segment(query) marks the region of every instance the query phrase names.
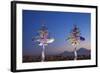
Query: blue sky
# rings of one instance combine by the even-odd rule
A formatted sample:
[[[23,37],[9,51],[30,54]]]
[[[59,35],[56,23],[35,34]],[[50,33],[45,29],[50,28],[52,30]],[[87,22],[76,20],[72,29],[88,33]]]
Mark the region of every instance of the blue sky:
[[[41,46],[38,46],[38,43],[32,41],[32,37],[34,37],[38,35],[38,32],[41,27],[41,26],[43,22],[44,20],[44,22],[47,27],[51,37],[52,37],[56,40],[53,43],[49,44],[46,48],[46,53],[49,54],[53,54],[57,53],[55,54],[62,53],[64,51],[72,51],[73,49],[73,48],[69,43],[69,42],[65,40],[69,35],[70,32],[73,27],[73,25],[77,25],[79,28],[81,32],[81,35],[86,38],[85,42],[81,42],[83,43],[78,46],[83,47],[84,47],[88,49],[90,49],[90,34],[91,30],[90,32],[91,23],[90,18],[91,20],[91,14],[89,13],[83,13],[67,12],[61,12],[41,11],[27,10],[23,10],[23,29],[22,27],[23,33],[23,55],[36,55],[41,54],[42,48]]]

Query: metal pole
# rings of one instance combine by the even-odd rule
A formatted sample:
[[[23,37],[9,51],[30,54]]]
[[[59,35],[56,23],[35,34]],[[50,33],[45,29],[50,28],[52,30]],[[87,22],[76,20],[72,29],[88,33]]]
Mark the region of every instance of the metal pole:
[[[43,44],[42,53],[42,60],[40,61],[44,62],[45,58],[45,46]]]

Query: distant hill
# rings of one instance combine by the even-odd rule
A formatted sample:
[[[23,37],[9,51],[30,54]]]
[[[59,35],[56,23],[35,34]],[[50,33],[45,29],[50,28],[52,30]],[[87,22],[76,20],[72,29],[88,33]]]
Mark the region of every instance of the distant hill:
[[[91,53],[91,51],[87,49],[83,48],[80,48],[77,52],[78,55],[90,55]]]
[[[79,48],[81,49],[77,50],[77,54],[80,55],[86,55],[87,56],[91,54],[91,51],[84,48]],[[74,52],[72,52],[65,51],[59,55],[66,56],[74,56]]]
[[[65,51],[59,55],[63,56],[74,56],[74,52],[72,52]]]

